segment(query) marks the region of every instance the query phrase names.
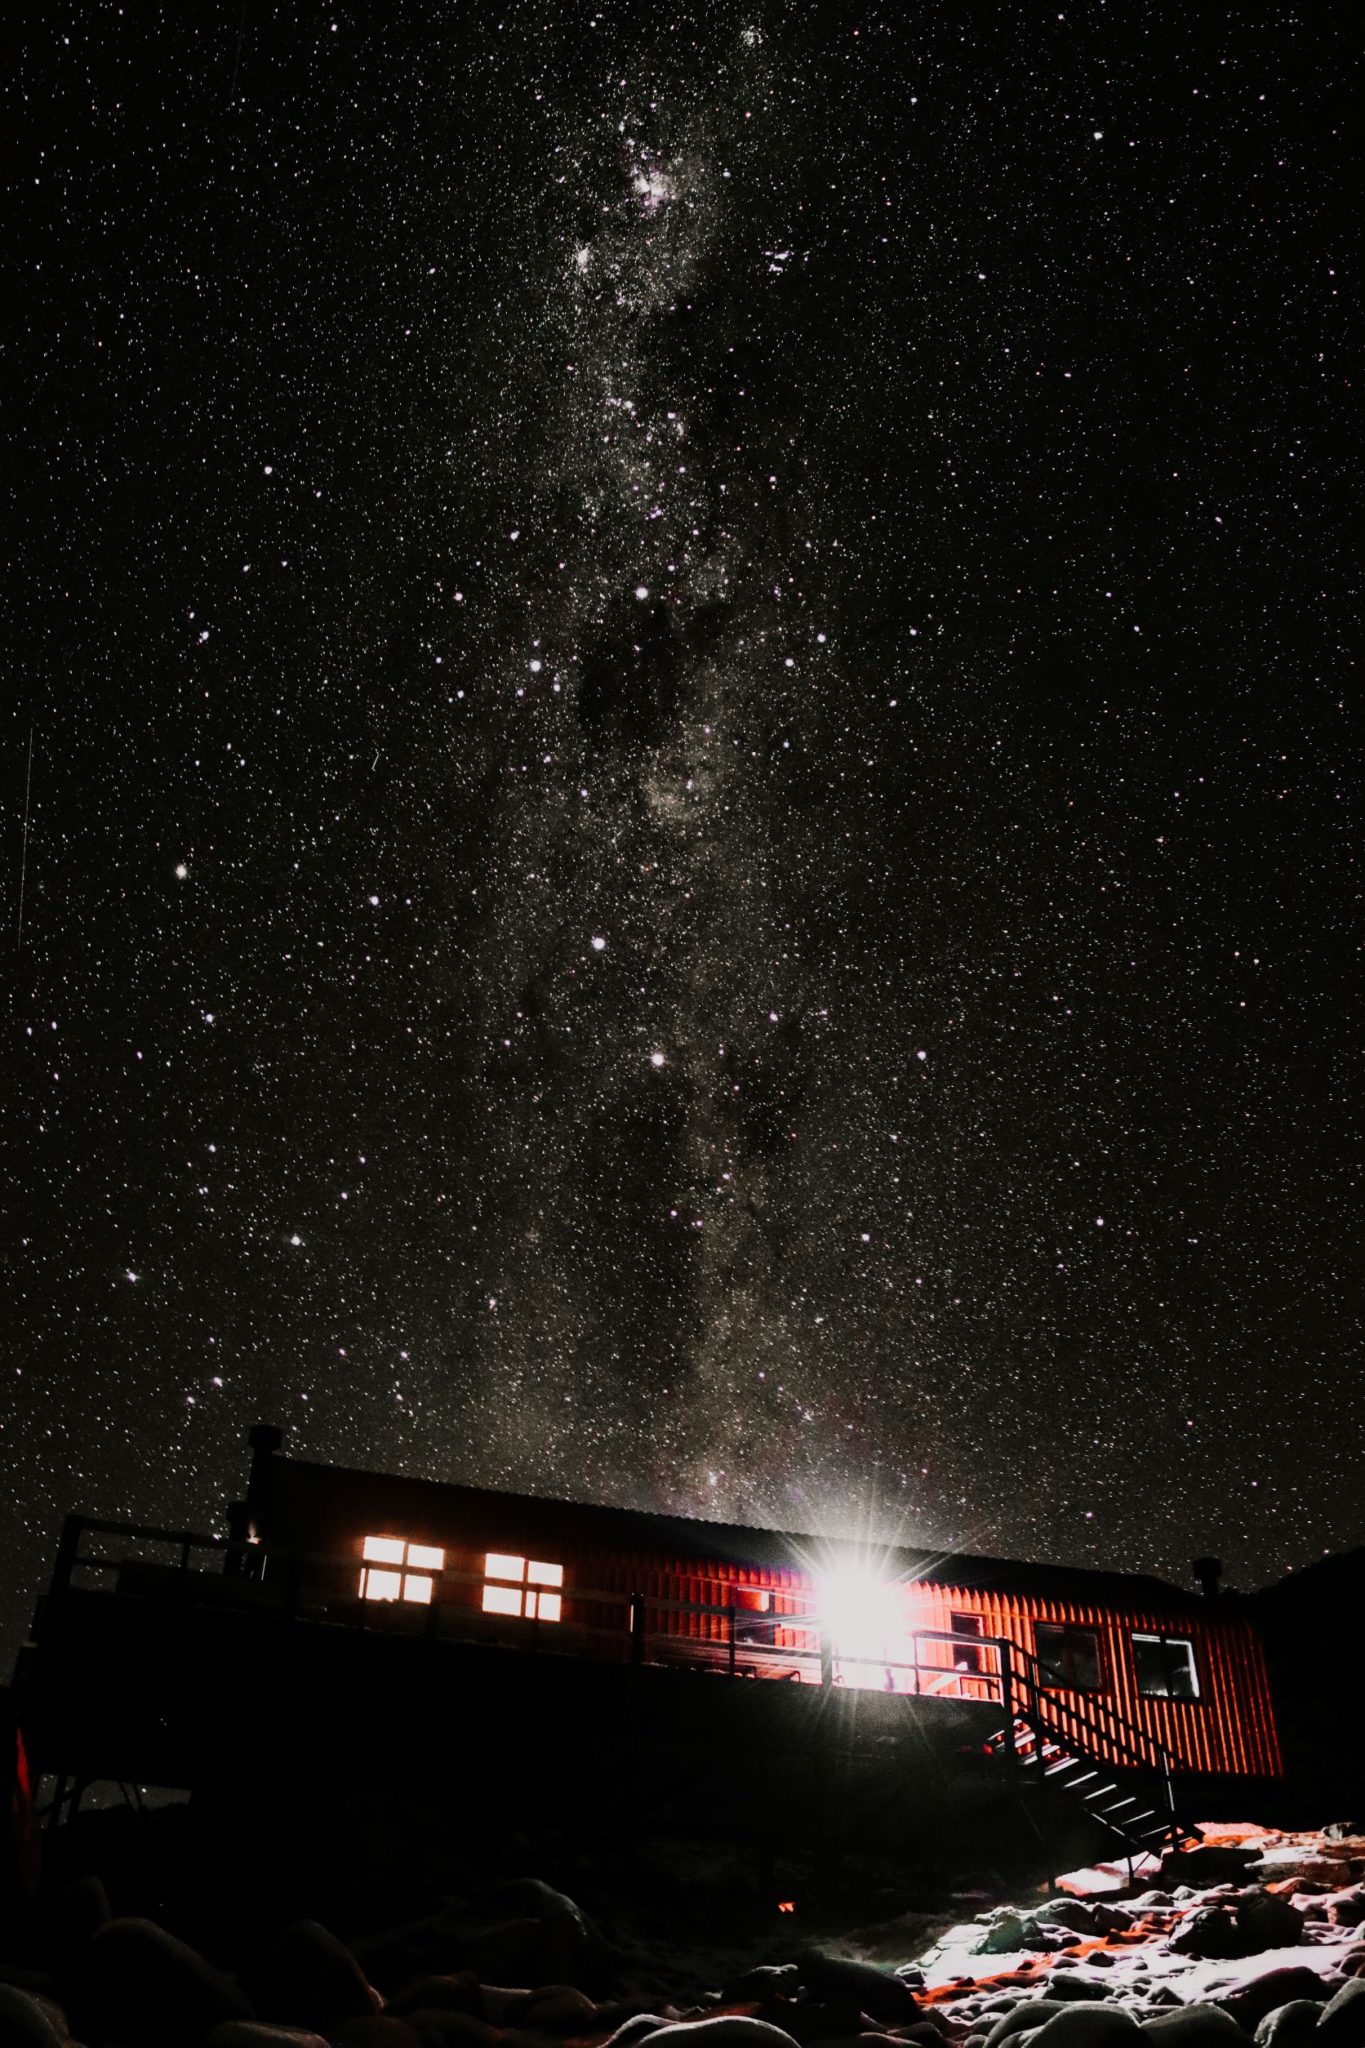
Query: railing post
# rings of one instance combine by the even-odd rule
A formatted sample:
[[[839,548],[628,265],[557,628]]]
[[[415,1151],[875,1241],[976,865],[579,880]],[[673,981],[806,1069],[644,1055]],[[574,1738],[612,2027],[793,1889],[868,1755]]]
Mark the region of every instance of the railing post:
[[[638,1593],[629,1595],[628,1626],[630,1638],[629,1651],[629,1663],[635,1667],[642,1666],[644,1659],[644,1630],[645,1614],[643,1597]]]
[[[82,1532],[84,1527],[84,1519],[77,1515],[67,1515],[64,1519],[56,1557],[50,1591],[55,1594],[69,1590],[73,1570],[78,1560]]]
[[[728,1676],[733,1679],[736,1675],[736,1607],[734,1601],[727,1604],[726,1613],[728,1636]]]
[[[820,1681],[823,1688],[832,1688],[834,1675],[832,1643],[827,1629],[823,1627],[819,1631]]]
[[[1000,1683],[1002,1704],[1005,1714],[1004,1745],[1006,1756],[1014,1763],[1017,1759],[1017,1742],[1011,1650],[1007,1639],[1000,1639],[999,1644]]]

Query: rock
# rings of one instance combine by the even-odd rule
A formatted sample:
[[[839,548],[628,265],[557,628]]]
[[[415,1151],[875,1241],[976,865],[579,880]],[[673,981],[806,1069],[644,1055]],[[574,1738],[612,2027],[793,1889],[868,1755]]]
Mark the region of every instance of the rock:
[[[870,1963],[829,1956],[812,1948],[798,1958],[798,1972],[809,1993],[816,1999],[837,2007],[848,2007],[882,2022],[909,2024],[917,2018],[919,2009],[912,1991],[899,1977]]]
[[[1130,2013],[1113,2003],[1065,2003],[1046,2020],[1033,2037],[1035,2048],[1134,2048],[1133,2038],[1139,2025]]]
[[[1015,2034],[1041,2027],[1047,2019],[1066,2010],[1066,2003],[1045,1997],[1026,1997],[1013,2004],[987,2033],[988,2048],[994,2048]]]
[[[0,1984],[0,2048],[66,2048],[68,2037],[64,2017],[58,2008],[48,2000],[9,1984]]]
[[[1365,1924],[1365,1897],[1358,1889],[1340,1895],[1328,1903],[1327,1916],[1331,1924],[1348,1928]]]
[[[221,2023],[199,2044],[199,2048],[328,2048],[328,2044],[317,2034],[258,2021],[237,2020]]]
[[[382,2002],[352,1955],[340,1940],[317,1922],[306,1920],[294,1923],[275,1942],[259,1954],[242,1973],[242,1979],[262,2017],[278,2023],[329,2034],[349,2020],[375,2014]]]
[[[997,1916],[982,1937],[976,1944],[973,1953],[980,1955],[991,1955],[1011,1953],[1024,1950],[1029,1940],[1031,1929],[1018,1914],[1006,1911]]]
[[[400,2013],[394,2005],[387,2008],[389,2015],[407,2020],[423,2041],[425,2048],[428,2042],[439,2042],[442,2048],[488,2048],[488,2044],[504,2038],[498,2030],[476,2016],[448,2007],[405,2004]]]
[[[624,2021],[610,2036],[602,2048],[632,2048],[634,2044],[659,2033],[676,2022],[654,2013],[637,2013]]]
[[[1254,2037],[1260,2048],[1302,2048],[1309,2034],[1315,2032],[1323,2007],[1319,2001],[1296,1997],[1266,2013],[1256,2025]]]
[[[1258,1888],[1244,1894],[1236,1906],[1236,1924],[1244,1954],[1261,1953],[1268,1949],[1299,1945],[1303,1939],[1303,1920],[1301,1915],[1286,1899]]]
[[[1109,1987],[1102,1985],[1096,1986],[1075,1973],[1060,1969],[1051,1973],[1048,1979],[1047,1994],[1049,1999],[1071,2002],[1080,2001],[1102,2001],[1110,1996]]]
[[[106,1923],[73,1961],[66,1983],[68,2022],[76,2036],[130,2048],[183,2048],[186,2042],[195,2042],[224,2020],[254,2017],[250,2000],[231,1980],[192,1949],[149,1920],[122,1917]]]
[[[1332,1841],[1340,1841],[1353,1840],[1365,1835],[1365,1822],[1354,1822],[1338,1821],[1329,1823],[1320,1831],[1324,1839]]]
[[[420,2038],[407,2020],[372,2013],[348,2019],[329,2036],[332,2048],[422,2048]]]
[[[45,1904],[43,1915],[43,1935],[46,1947],[55,1959],[69,1959],[82,1949],[113,1918],[105,1887],[97,1876],[89,1874],[59,1888]]]
[[[1170,1953],[1198,1960],[1227,1960],[1239,1957],[1244,1952],[1242,1937],[1234,1910],[1227,1906],[1215,1905],[1196,1911],[1169,1937],[1166,1945]]]
[[[1365,1978],[1355,1978],[1340,1989],[1322,2010],[1314,2038],[1314,2048],[1365,2048]]]
[[[472,1935],[463,1946],[467,1964],[482,1981],[536,1986],[578,1978],[587,1959],[591,1941],[581,1916],[576,1909],[535,1918],[520,1918],[493,1924]]]
[[[1159,1874],[1163,1886],[1188,1885],[1198,1888],[1241,1878],[1250,1866],[1260,1860],[1259,1851],[1245,1848],[1202,1845],[1188,1850],[1166,1852],[1161,1859]]]
[[[798,1988],[799,1980],[796,1964],[754,1966],[725,1981],[722,1992],[723,2002],[734,2003],[793,1995]]]
[[[716,2016],[711,2018],[667,2024],[646,2038],[660,2048],[792,2048],[794,2037],[783,2029],[758,2019],[741,2016]]]
[[[408,1984],[388,2002],[387,2010],[398,2016],[421,2009],[446,2011],[468,2017],[479,2033],[468,2038],[489,2041],[495,2038],[496,2029],[479,2016],[480,1985],[471,1971],[455,1974],[433,1974],[420,1977]]]
[[[1266,1972],[1216,2000],[1247,2032],[1255,2032],[1263,2018],[1277,2009],[1293,2001],[1315,2000],[1320,2005],[1326,1996],[1319,1975],[1305,1966],[1287,1966]]]
[[[597,2010],[595,2003],[583,1992],[568,1984],[552,1984],[540,1988],[529,1996],[524,2007],[517,2011],[517,2024],[530,2031],[540,2033],[581,2033],[591,2029]]]
[[[1142,2030],[1161,2048],[1246,2048],[1248,2035],[1229,2014],[1216,2004],[1199,2002],[1157,2013],[1142,2022]]]

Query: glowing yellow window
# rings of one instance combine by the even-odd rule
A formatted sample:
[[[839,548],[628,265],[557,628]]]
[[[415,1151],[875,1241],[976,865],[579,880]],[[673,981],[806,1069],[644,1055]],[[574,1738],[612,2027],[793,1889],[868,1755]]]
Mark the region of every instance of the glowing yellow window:
[[[360,1573],[359,1592],[361,1598],[378,1601],[399,1601],[427,1605],[432,1602],[434,1590],[433,1574],[444,1569],[444,1552],[442,1548],[407,1542],[395,1537],[371,1536],[364,1539],[362,1553],[365,1563]]]
[[[482,1603],[483,1612],[558,1622],[562,1617],[563,1566],[559,1564],[500,1553],[487,1553]]]

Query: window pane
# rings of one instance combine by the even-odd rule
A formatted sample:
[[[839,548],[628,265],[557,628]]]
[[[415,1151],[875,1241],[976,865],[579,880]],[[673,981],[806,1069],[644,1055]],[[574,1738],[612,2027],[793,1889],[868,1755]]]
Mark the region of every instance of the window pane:
[[[563,1583],[563,1567],[559,1564],[531,1560],[526,1567],[526,1576],[529,1583],[533,1584],[560,1587]]]
[[[402,1585],[402,1575],[394,1571],[370,1569],[362,1573],[362,1596],[371,1600],[392,1601],[399,1599]]]
[[[520,1615],[522,1611],[522,1594],[519,1587],[496,1585],[484,1585],[482,1599],[482,1610],[486,1613],[510,1615]]]
[[[402,1564],[404,1556],[404,1542],[400,1539],[378,1536],[370,1536],[364,1539],[363,1556],[367,1561],[386,1564]]]
[[[1200,1697],[1192,1642],[1185,1639],[1133,1632],[1132,1645],[1139,1693],[1144,1697],[1190,1699]]]
[[[404,1576],[403,1589],[403,1599],[407,1602],[429,1605],[432,1601],[433,1583],[432,1578],[423,1575],[409,1573]]]
[[[525,1573],[525,1561],[523,1557],[489,1552],[486,1556],[485,1576],[491,1579],[509,1580],[519,1583],[523,1580]]]
[[[956,1670],[978,1673],[984,1669],[983,1650],[974,1641],[956,1641],[947,1645],[952,1665]],[[984,1634],[982,1618],[974,1614],[954,1612],[950,1616],[951,1631],[955,1637],[979,1638]]]
[[[1095,1631],[1055,1624],[1037,1624],[1035,1632],[1037,1656],[1045,1683],[1071,1689],[1098,1689],[1101,1685],[1099,1641]]]
[[[560,1594],[552,1592],[543,1592],[538,1595],[528,1595],[528,1600],[535,1599],[538,1603],[538,1618],[543,1621],[552,1622],[560,1622],[562,1610],[562,1602]]]
[[[407,1562],[411,1568],[440,1571],[444,1566],[444,1553],[443,1549],[413,1543],[408,1545]]]

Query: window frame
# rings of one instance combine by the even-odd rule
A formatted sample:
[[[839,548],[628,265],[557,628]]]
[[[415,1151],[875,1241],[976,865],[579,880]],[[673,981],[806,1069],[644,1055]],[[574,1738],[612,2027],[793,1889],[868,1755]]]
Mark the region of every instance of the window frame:
[[[398,1536],[371,1534],[361,1538],[360,1574],[357,1595],[361,1601],[383,1605],[430,1607],[435,1601],[437,1579],[444,1569],[445,1548]]]
[[[1034,1638],[1034,1653],[1046,1689],[1075,1691],[1088,1694],[1109,1690],[1101,1629],[1090,1625],[1065,1622],[1035,1621],[1033,1626]],[[1094,1680],[1077,1680],[1074,1657],[1068,1652],[1061,1660],[1064,1675],[1056,1675],[1049,1667],[1043,1643],[1047,1634],[1060,1638],[1059,1647],[1066,1650],[1068,1639],[1087,1638],[1094,1648]]]
[[[560,1624],[564,1617],[565,1567],[559,1562],[508,1553],[488,1551],[484,1552],[480,1612],[501,1618]]]
[[[1200,1703],[1205,1696],[1200,1674],[1198,1654],[1193,1636],[1176,1634],[1162,1629],[1130,1629],[1128,1633],[1133,1662],[1135,1686],[1139,1698],[1187,1704]],[[1137,1649],[1138,1642],[1156,1647],[1166,1682],[1166,1690],[1151,1690],[1144,1684]],[[1168,1651],[1177,1646],[1187,1653],[1187,1673],[1192,1689],[1186,1692],[1171,1690],[1171,1666]]]

